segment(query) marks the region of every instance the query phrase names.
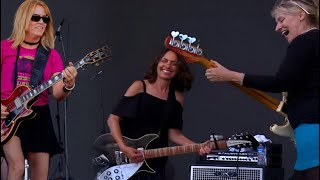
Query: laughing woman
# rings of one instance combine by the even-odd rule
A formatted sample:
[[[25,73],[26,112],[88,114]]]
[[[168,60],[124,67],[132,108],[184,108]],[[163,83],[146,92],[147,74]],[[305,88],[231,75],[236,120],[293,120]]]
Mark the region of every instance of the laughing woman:
[[[269,92],[288,92],[287,100],[288,106],[288,117],[294,131],[296,141],[297,157],[294,167],[295,171],[292,179],[297,180],[310,180],[319,179],[319,135],[320,101],[320,72],[319,49],[319,3],[315,0],[282,0],[276,2],[271,12],[276,22],[276,26],[275,30],[283,35],[287,40],[289,44],[285,58],[275,76],[263,76],[246,74],[229,70],[216,62],[217,68],[208,69],[205,74],[209,80],[213,82],[222,81],[233,81],[247,87]]]

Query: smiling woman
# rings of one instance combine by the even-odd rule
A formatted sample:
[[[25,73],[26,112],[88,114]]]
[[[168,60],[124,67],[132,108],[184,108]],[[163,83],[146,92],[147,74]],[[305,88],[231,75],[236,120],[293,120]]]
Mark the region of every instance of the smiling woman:
[[[126,136],[130,138],[139,138],[147,134],[158,134],[160,137],[148,144],[148,148],[156,148],[167,147],[169,140],[178,145],[196,144],[181,133],[183,123],[182,116],[184,96],[184,92],[190,90],[193,77],[185,61],[177,53],[167,49],[156,58],[142,80],[135,81],[127,90],[125,94],[110,115],[108,119],[108,124],[112,135],[122,152],[133,162],[140,162],[144,160],[144,155],[138,150],[132,147],[131,144],[126,142],[122,136]],[[165,179],[165,169],[167,157],[161,157],[152,159],[148,161],[148,165],[157,172],[151,173],[144,169],[140,169],[140,172],[129,179],[136,180],[161,180]],[[210,148],[207,144],[198,151],[202,154],[210,152]]]
[[[289,0],[291,1],[282,1],[277,5],[275,5],[271,12],[272,15],[275,19],[277,24],[275,30],[285,36],[289,43],[295,38],[299,35],[311,30],[318,28],[319,24],[319,19],[317,9],[313,7],[310,3],[302,1],[301,2],[295,1]]]
[[[282,0],[276,2],[271,12],[276,21],[276,26],[275,30],[283,35],[287,40],[289,44],[285,58],[278,71],[274,76],[263,76],[246,74],[229,70],[218,63],[216,68],[207,69],[206,75],[209,80],[214,82],[219,81],[233,81],[247,87],[269,92],[287,92],[288,116],[292,127],[294,131],[296,141],[297,157],[294,168],[295,172],[292,178],[296,180],[302,179],[307,180],[319,179],[319,143],[314,143],[319,141],[319,126],[320,112],[319,108],[320,96],[320,78],[319,43],[319,10],[318,1],[306,0]]]

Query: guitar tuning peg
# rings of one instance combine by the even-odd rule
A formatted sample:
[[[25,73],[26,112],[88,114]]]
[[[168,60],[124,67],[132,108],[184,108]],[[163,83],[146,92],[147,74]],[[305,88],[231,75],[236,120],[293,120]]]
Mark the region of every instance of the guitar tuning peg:
[[[172,30],[171,35],[173,38],[173,39],[179,35],[179,31],[173,31]]]
[[[194,43],[196,40],[196,38],[192,37],[188,37],[187,40],[189,43],[190,44]]]
[[[197,45],[196,53],[197,55],[201,55],[202,53],[202,51],[199,47],[200,44]]]
[[[179,39],[180,37],[181,42],[187,39],[188,37],[188,35],[184,34],[179,34]]]

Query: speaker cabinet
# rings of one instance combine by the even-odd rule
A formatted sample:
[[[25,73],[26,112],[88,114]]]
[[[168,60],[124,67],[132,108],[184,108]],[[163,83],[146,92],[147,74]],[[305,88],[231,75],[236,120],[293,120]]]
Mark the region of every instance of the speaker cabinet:
[[[190,171],[190,180],[283,180],[283,170],[282,168],[278,168],[256,167],[229,166],[203,165],[192,165]]]

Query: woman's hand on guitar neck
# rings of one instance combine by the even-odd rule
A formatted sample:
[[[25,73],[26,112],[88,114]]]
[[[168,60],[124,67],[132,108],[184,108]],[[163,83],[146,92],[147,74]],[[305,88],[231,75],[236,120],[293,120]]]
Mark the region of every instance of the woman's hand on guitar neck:
[[[134,148],[127,146],[125,146],[121,148],[121,150],[126,156],[127,157],[131,160],[129,161],[133,163],[138,163],[144,161],[144,155],[142,150],[138,150]]]
[[[211,61],[216,67],[211,68],[207,69],[205,75],[209,81],[216,82],[232,81],[237,83],[242,84],[243,79],[245,74],[233,71],[232,71],[226,68],[217,62],[212,60]]]
[[[1,119],[6,119],[7,115],[9,115],[9,112],[7,111],[7,107],[1,104]]]

